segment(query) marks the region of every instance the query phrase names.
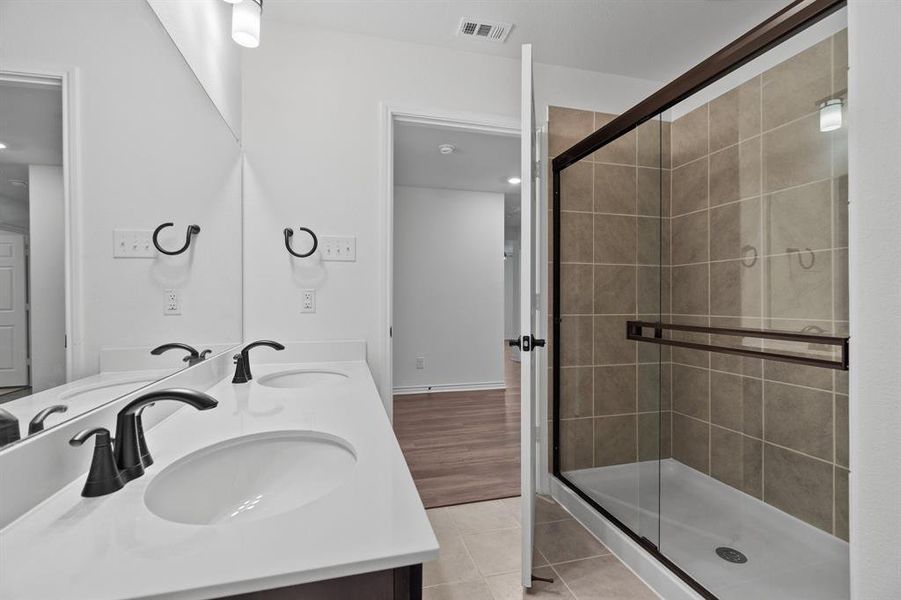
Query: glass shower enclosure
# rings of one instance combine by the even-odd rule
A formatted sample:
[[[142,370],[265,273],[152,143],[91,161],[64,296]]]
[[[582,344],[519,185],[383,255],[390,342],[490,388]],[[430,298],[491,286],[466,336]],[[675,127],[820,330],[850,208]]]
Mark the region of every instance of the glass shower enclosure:
[[[847,122],[847,39],[842,2],[797,2],[754,31],[620,117],[587,113],[598,130],[553,157],[552,341],[553,463],[555,476],[706,598],[848,599],[848,429]],[[549,136],[556,135],[552,111]]]

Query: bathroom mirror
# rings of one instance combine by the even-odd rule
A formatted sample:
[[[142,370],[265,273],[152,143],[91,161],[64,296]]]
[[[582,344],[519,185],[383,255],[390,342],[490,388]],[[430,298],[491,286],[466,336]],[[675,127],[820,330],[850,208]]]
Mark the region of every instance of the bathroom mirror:
[[[0,396],[0,452],[18,442],[241,342],[241,151],[237,138],[150,5],[137,0],[129,2],[0,3]]]

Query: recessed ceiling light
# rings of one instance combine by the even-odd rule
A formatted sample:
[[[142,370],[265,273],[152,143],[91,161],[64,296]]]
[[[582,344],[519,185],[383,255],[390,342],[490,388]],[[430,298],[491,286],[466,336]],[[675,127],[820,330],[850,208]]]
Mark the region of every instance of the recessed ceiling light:
[[[0,143],[0,150],[4,150],[7,149],[7,145],[5,143],[1,142]]]
[[[443,155],[448,155],[453,153],[456,149],[454,145],[448,144],[442,144],[438,146],[439,152]]]
[[[513,176],[508,178],[507,181],[509,184],[516,185],[521,183],[521,178]]]

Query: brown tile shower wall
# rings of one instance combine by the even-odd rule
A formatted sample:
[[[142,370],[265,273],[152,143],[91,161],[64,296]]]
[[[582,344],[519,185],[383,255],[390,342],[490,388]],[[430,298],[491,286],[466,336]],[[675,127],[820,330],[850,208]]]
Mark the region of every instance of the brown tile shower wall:
[[[819,132],[816,102],[846,88],[847,33],[841,32],[670,123],[652,121],[566,170],[562,184],[561,312],[562,318],[561,459],[563,471],[670,456],[845,540],[848,536],[848,395],[846,373],[676,348],[661,348],[625,341],[625,320],[637,317],[693,324],[847,333],[847,129],[826,133]],[[549,154],[552,158],[610,120],[612,115],[562,108],[549,109]],[[703,343],[736,344],[736,339],[685,335]]]
[[[674,322],[846,334],[847,330],[847,185],[846,130],[820,133],[816,102],[846,88],[846,34],[840,32],[672,122],[671,307]],[[674,458],[835,535],[847,539],[848,398],[846,374],[822,369],[675,348],[672,357],[672,450]],[[737,343],[734,339],[712,340],[716,343]]]
[[[565,341],[561,351],[561,464],[563,471],[647,460],[670,455],[670,417],[668,404],[661,413],[659,389],[670,369],[661,369],[659,348],[641,348],[625,339],[625,322],[640,316],[656,320],[660,312],[660,284],[668,281],[665,256],[661,262],[661,232],[668,229],[666,215],[661,215],[661,189],[669,190],[669,172],[661,163],[661,145],[669,146],[669,123],[652,122],[627,135],[564,171],[561,186],[561,333]],[[549,153],[552,158],[612,119],[614,115],[551,107],[549,117]]]

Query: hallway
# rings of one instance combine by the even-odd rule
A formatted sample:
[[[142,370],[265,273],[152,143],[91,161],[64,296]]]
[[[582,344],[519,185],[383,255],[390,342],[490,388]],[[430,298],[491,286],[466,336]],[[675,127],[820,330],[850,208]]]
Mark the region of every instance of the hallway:
[[[505,389],[480,391],[401,395],[394,398],[394,429],[424,505],[430,508],[518,496],[520,492],[520,372],[519,363],[512,360],[508,351],[505,362]]]

